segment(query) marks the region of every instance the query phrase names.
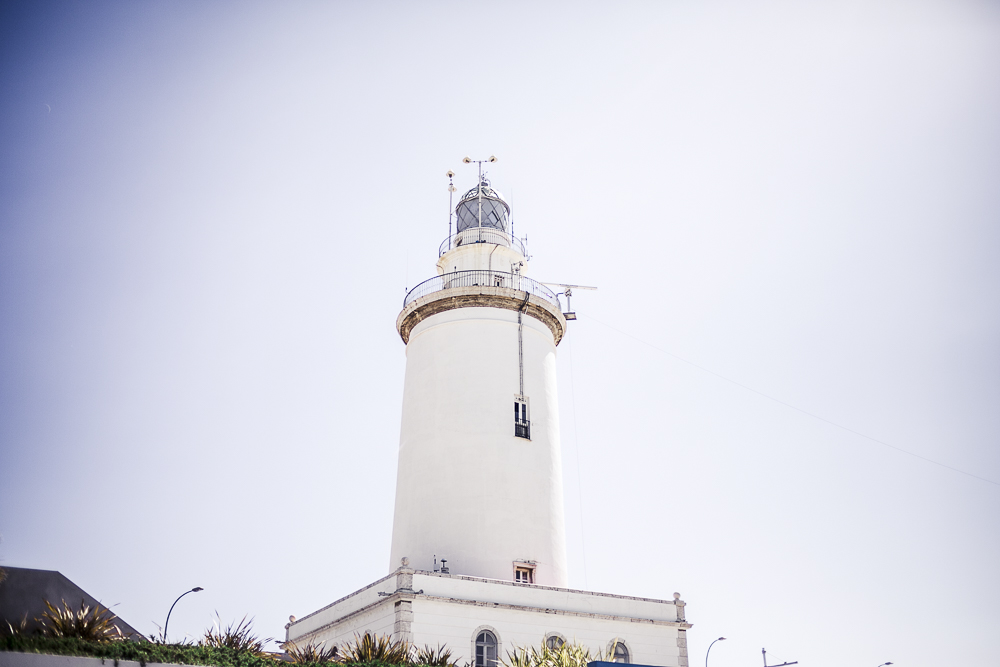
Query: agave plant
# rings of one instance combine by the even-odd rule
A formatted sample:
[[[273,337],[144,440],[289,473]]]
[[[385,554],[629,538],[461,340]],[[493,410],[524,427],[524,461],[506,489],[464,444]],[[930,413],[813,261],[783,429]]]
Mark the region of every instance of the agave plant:
[[[499,661],[503,667],[538,667],[542,662],[537,649],[533,647],[514,647],[513,651],[508,651],[506,659]]]
[[[300,647],[293,642],[288,642],[281,645],[292,663],[299,664],[333,662],[337,661],[338,657],[338,649],[336,646],[325,648],[323,647],[324,641],[317,644],[311,642]]]
[[[259,657],[265,655],[264,645],[273,638],[260,639],[254,635],[252,628],[253,619],[248,620],[245,615],[239,623],[232,623],[223,629],[216,612],[216,620],[211,628],[207,629],[201,643],[203,645],[218,648],[226,648],[238,652],[245,652]]]
[[[19,623],[15,625],[8,621],[6,623],[10,636],[22,636],[27,634],[27,628],[28,620],[26,611]]]
[[[418,665],[424,665],[432,667],[457,667],[457,661],[452,659],[452,651],[445,645],[438,644],[436,649],[432,648],[428,645],[416,650],[413,656],[413,662]]]
[[[340,651],[339,661],[345,663],[362,663],[379,662],[398,665],[409,665],[412,661],[412,650],[410,644],[403,640],[393,641],[390,636],[376,635],[367,632],[362,636],[355,634],[355,640],[344,645]]]
[[[99,604],[92,609],[81,600],[80,610],[74,611],[63,599],[60,606],[53,605],[48,600],[44,600],[46,611],[36,621],[40,623],[40,631],[42,635],[50,637],[70,637],[99,642],[121,641],[125,639],[120,630],[114,623],[116,616]]]
[[[543,642],[539,648],[532,647],[515,647],[513,651],[509,651],[506,658],[500,662],[505,667],[587,667],[588,663],[595,660],[599,661],[604,660],[602,651],[592,654],[589,648],[573,643],[564,643],[556,647],[549,647]],[[612,647],[610,655],[614,655],[614,647]]]

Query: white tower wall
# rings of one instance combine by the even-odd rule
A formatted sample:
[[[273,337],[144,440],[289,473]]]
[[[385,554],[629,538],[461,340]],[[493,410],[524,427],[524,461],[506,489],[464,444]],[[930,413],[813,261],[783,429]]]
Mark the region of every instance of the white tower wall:
[[[415,569],[433,570],[435,557],[446,560],[451,573],[512,581],[516,562],[534,565],[534,583],[564,587],[567,582],[556,372],[556,346],[566,323],[556,305],[520,290],[532,288],[522,276],[526,258],[500,233],[469,229],[457,238],[460,245],[443,254],[436,265],[444,287],[405,306],[397,323],[407,346],[395,511],[390,566],[392,572],[405,556]],[[531,439],[515,436],[514,401],[521,395],[527,400]],[[496,242],[475,242],[469,234]],[[454,272],[481,271],[473,276]]]
[[[530,440],[514,436],[513,402],[519,390],[517,311],[499,308],[463,307],[432,315],[415,326],[408,341],[390,571],[406,556],[415,569],[432,570],[434,556],[447,559],[451,573],[512,581],[515,561],[536,562],[536,583],[561,587],[567,586],[566,557],[554,337],[549,328],[533,317],[523,315],[524,394],[529,400]]]
[[[489,270],[497,272],[507,272],[516,271],[523,275],[527,273],[527,263],[524,257],[516,250],[505,246],[486,243],[473,243],[455,248],[441,256],[437,264],[438,274],[457,271],[476,270]]]

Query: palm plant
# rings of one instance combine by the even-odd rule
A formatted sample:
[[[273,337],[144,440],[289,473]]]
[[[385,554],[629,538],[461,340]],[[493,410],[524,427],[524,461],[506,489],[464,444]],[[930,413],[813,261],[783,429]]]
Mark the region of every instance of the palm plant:
[[[9,621],[6,622],[7,627],[11,636],[22,636],[27,634],[27,627],[28,621],[26,612],[23,616],[20,622],[16,625],[13,624]]]
[[[424,665],[432,667],[457,667],[457,661],[452,659],[452,651],[445,645],[438,644],[436,649],[432,648],[428,645],[416,650],[413,657],[413,662],[418,665]]]
[[[218,621],[218,614],[216,614],[217,621],[213,623],[213,627],[207,629],[201,643],[203,645],[218,648],[226,648],[238,652],[243,652],[260,657],[265,655],[264,645],[273,639],[269,638],[261,640],[253,634],[252,625],[254,619],[247,620],[246,615],[239,623],[232,623],[223,629]]]
[[[409,665],[412,661],[412,650],[410,644],[403,640],[393,641],[390,636],[376,635],[367,632],[362,636],[355,634],[355,640],[344,645],[340,652],[339,661],[343,663],[362,663],[379,662],[397,665]]]
[[[508,651],[506,659],[499,661],[503,667],[539,667],[542,663],[542,659],[538,650],[534,647],[515,647],[512,651]],[[543,644],[542,649],[546,649]]]
[[[292,642],[288,642],[281,645],[293,664],[300,664],[334,662],[338,657],[338,648],[335,646],[327,648],[323,648],[324,641],[317,644],[311,642],[303,646],[299,646]]]
[[[506,659],[500,661],[503,667],[586,667],[590,661],[604,661],[603,653],[599,650],[595,655],[591,653],[590,649],[575,643],[571,644],[567,642],[557,647],[549,647],[543,642],[539,648],[533,646],[527,647],[514,647],[513,651],[508,651]],[[610,656],[614,655],[614,644],[610,651]]]
[[[41,634],[50,637],[70,637],[99,642],[121,641],[125,639],[120,630],[113,622],[117,617],[106,608],[98,605],[92,609],[81,600],[80,610],[74,611],[63,599],[60,606],[53,605],[48,600],[44,600],[46,610],[38,620]]]

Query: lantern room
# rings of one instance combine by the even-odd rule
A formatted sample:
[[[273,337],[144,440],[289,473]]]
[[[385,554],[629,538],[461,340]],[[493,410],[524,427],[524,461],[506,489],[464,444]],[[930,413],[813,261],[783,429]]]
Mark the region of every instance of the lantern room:
[[[457,232],[461,233],[466,230],[478,227],[492,228],[506,232],[509,228],[510,208],[499,193],[492,188],[488,180],[484,176],[477,186],[465,193],[459,202],[455,211],[457,218]]]

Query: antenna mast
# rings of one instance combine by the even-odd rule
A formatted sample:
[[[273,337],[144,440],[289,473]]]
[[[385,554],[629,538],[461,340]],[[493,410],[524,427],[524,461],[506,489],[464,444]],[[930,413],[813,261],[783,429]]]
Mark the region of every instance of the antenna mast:
[[[449,184],[448,188],[449,194],[449,223],[448,240],[449,250],[451,249],[452,237],[452,223],[453,209],[452,202],[453,194],[456,190],[453,184],[453,180],[454,172],[449,169],[446,175],[449,177]]]
[[[473,160],[467,156],[463,158],[463,163],[468,164],[476,162],[478,166],[478,174],[479,180],[477,184],[478,206],[478,225],[481,235],[482,219],[482,163],[487,162],[493,163],[498,161],[495,155],[491,155],[487,160]]]

